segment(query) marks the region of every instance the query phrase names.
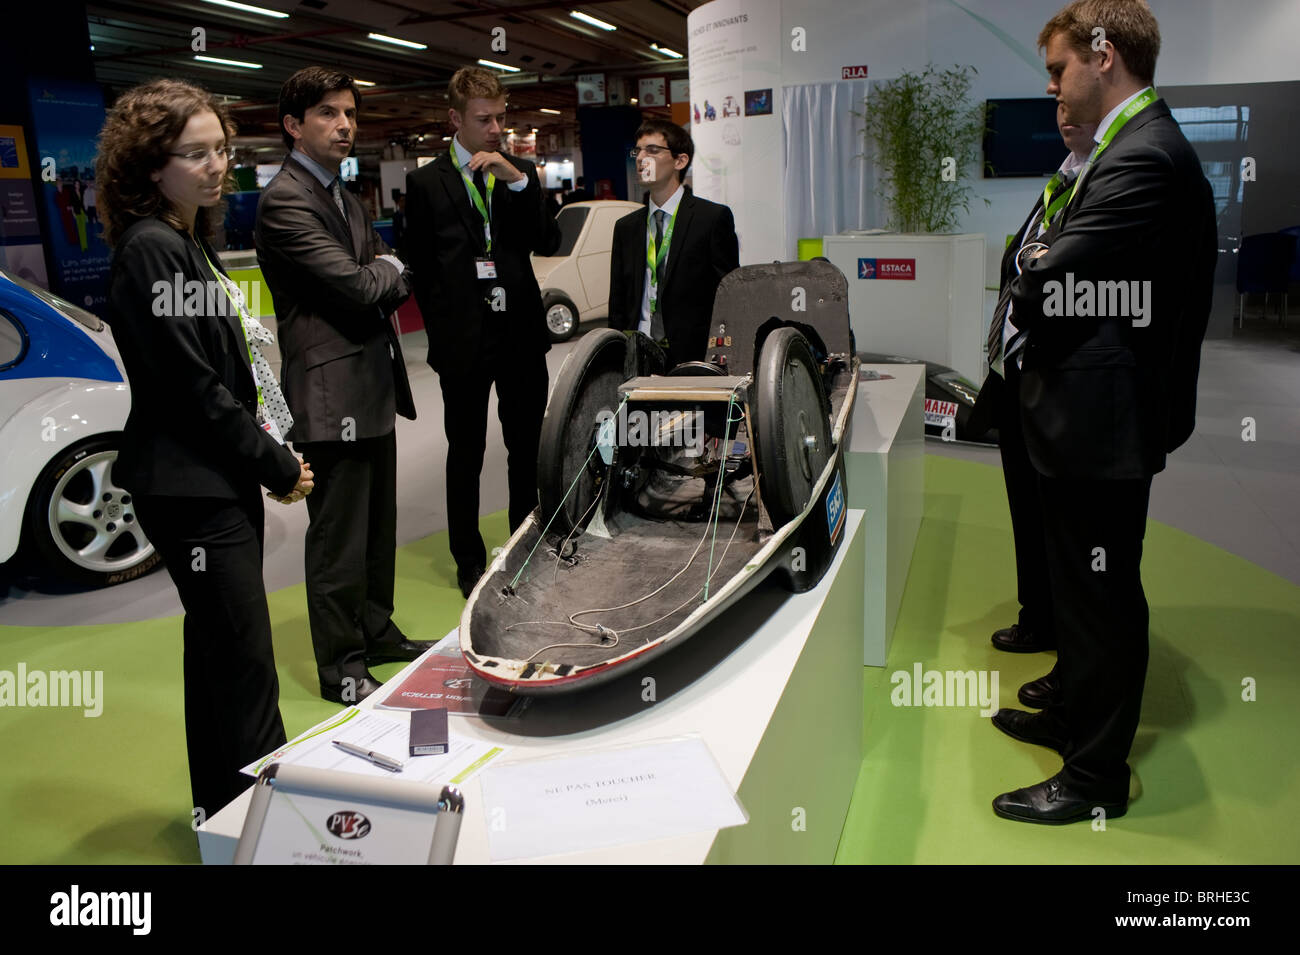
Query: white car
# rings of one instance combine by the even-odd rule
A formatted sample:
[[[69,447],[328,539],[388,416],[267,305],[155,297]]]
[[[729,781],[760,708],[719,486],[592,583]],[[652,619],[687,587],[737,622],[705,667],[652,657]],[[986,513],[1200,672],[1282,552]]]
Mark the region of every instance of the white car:
[[[563,239],[554,256],[532,256],[531,261],[542,295],[548,330],[553,342],[563,342],[575,334],[581,322],[606,318],[608,314],[610,264],[614,224],[620,218],[643,207],[641,203],[618,200],[595,200],[576,202],[563,206],[556,218]]]
[[[0,564],[17,557],[31,568],[81,585],[102,586],[134,579],[156,568],[161,559],[136,522],[131,495],[114,483],[112,471],[131,400],[126,374],[108,327],[98,317],[24,280],[0,271]]]

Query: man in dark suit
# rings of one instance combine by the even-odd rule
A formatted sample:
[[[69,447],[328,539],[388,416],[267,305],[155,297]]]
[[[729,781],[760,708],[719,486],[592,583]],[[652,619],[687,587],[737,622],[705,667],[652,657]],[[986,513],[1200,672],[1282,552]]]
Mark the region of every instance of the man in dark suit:
[[[989,332],[987,351],[990,371],[978,395],[971,423],[978,431],[994,425],[998,430],[1000,451],[1012,522],[1015,551],[1018,601],[1021,605],[1018,622],[993,634],[992,641],[997,648],[1011,652],[1031,652],[1056,649],[1037,473],[1028,457],[1020,423],[1020,365],[1024,336],[1017,330],[1011,306],[1011,284],[1017,273],[1016,260],[1023,247],[1040,239],[1068,202],[1075,182],[1094,144],[1095,124],[1065,124],[1058,106],[1058,128],[1070,153],[1034,203],[1030,214],[1007,247],[1001,263],[1001,290]],[[1041,708],[1054,700],[1058,685],[1055,669],[1049,675],[1022,687],[1019,696],[1024,704]]]
[[[732,212],[727,206],[697,198],[682,182],[695,152],[692,139],[684,129],[662,119],[647,119],[638,130],[633,154],[641,183],[649,187],[646,210],[629,213],[616,222],[612,246],[609,306],[609,328],[643,332],[666,347],[668,369],[685,361],[704,360],[714,299],[721,279],[739,266],[738,245]]]
[[[295,73],[282,87],[279,106],[282,133],[292,152],[260,198],[255,233],[258,260],[274,301],[281,345],[283,390],[295,423],[287,437],[313,464],[317,483],[309,501],[305,557],[308,610],[322,697],[341,704],[359,702],[381,685],[366,668],[373,662],[413,659],[429,645],[409,642],[393,621],[396,502],[395,414],[416,417],[398,338],[387,316],[410,294],[401,265],[374,231],[363,205],[342,186],[338,168],[353,146],[360,95],[348,75],[313,66]]]
[[[999,815],[1019,821],[1061,823],[1126,812],[1130,779],[1127,759],[1138,723],[1148,657],[1148,608],[1139,576],[1151,479],[1193,431],[1200,347],[1210,311],[1217,240],[1213,194],[1195,153],[1152,86],[1159,47],[1159,26],[1143,0],[1077,0],[1051,19],[1039,35],[1049,75],[1048,93],[1057,97],[1066,124],[1097,123],[1096,144],[1065,208],[1042,238],[1043,247],[1022,252],[1021,272],[1011,283],[1012,314],[1024,337],[1020,405],[1025,448],[1038,474],[1058,658],[1059,700],[1038,714],[1000,709],[993,722],[1009,736],[1055,749],[1063,755],[1064,769],[1046,781],[997,796],[992,806]]]
[[[586,189],[584,177],[579,176],[576,180],[576,187],[563,197],[562,205],[567,205],[571,203],[582,201],[590,201],[592,198],[590,191]]]
[[[448,153],[407,175],[407,242],[416,298],[429,336],[428,363],[440,375],[448,449],[446,470],[449,546],[457,567],[457,584],[467,598],[485,569],[487,552],[478,528],[479,482],[486,445],[486,418],[490,388],[495,383],[504,441],[508,451],[509,521],[513,532],[537,505],[537,450],[548,391],[546,353],[550,347],[540,292],[528,255],[549,255],[559,247],[560,233],[553,216],[546,211],[536,169],[532,162],[502,153],[506,103],[505,91],[495,73],[480,68],[463,68],[452,77],[449,87],[449,117],[457,130]]]

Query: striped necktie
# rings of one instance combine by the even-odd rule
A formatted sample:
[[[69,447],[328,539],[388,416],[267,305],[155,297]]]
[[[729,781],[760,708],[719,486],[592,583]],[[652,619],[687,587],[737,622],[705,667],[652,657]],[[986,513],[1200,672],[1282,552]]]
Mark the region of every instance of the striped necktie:
[[[1000,375],[1004,375],[1003,349],[1005,325],[1011,302],[1011,281],[1006,281],[996,304],[987,342],[989,368]],[[1047,209],[1051,209],[1053,202],[1077,179],[1082,167],[1076,167],[1058,172],[1049,183]],[[1005,356],[1011,357],[1024,345],[1024,332],[1018,327],[1006,343]],[[1038,224],[1037,236],[1043,235],[1047,229],[1042,225],[1041,217],[1035,214],[1032,221]],[[1048,225],[1058,217],[1064,209],[1064,205],[1054,211]]]

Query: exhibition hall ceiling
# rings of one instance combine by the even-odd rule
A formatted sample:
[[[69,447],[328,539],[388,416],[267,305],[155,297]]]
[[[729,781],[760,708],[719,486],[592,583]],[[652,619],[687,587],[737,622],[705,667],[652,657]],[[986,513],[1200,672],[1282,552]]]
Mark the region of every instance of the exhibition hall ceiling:
[[[447,132],[445,86],[454,70],[483,58],[519,71],[502,73],[510,92],[511,122],[543,128],[574,124],[577,101],[574,82],[579,74],[601,73],[634,81],[641,76],[686,77],[686,15],[707,0],[591,0],[563,3],[529,0],[496,3],[460,0],[240,0],[265,12],[241,9],[231,0],[91,0],[86,9],[96,78],[113,92],[161,75],[192,80],[227,99],[244,136],[277,138],[274,103],[282,80],[306,65],[332,65],[373,86],[365,86],[360,145],[373,147],[393,138],[435,137]],[[372,33],[422,45],[423,50],[372,38]],[[574,11],[603,22],[610,30],[571,15]],[[680,59],[651,47],[683,53]],[[259,66],[219,64],[214,59]]]

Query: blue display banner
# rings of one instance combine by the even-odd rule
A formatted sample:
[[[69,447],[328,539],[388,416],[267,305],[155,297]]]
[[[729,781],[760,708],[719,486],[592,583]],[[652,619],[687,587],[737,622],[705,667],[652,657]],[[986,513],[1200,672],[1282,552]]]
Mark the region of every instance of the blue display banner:
[[[102,237],[102,224],[98,218],[94,177],[96,142],[106,116],[102,94],[98,85],[63,81],[32,79],[28,85],[36,147],[40,165],[35,175],[51,226],[46,237],[54,262],[53,289],[65,298],[92,311],[101,310],[106,301],[110,252]]]

